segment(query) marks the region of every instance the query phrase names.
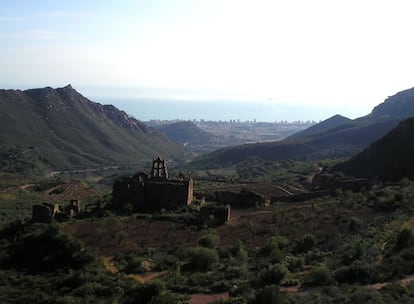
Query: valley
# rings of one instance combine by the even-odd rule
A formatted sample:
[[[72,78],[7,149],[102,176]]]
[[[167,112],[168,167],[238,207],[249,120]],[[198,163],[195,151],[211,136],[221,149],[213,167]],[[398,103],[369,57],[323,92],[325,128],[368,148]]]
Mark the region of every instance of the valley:
[[[181,1],[4,1],[0,3],[0,304],[396,304],[414,304],[414,118],[413,55],[414,1],[239,1],[235,0]]]
[[[411,303],[414,296],[412,277],[414,270],[414,191],[412,155],[412,118],[408,118],[414,100],[407,103],[411,90],[391,97],[365,117],[353,120],[338,115],[310,126],[274,124],[226,122],[214,123],[184,121],[150,126],[129,118],[126,113],[85,100],[71,87],[30,92],[7,92],[7,97],[18,93],[26,103],[47,99],[49,108],[54,110],[38,121],[61,120],[60,112],[83,117],[77,132],[86,134],[99,125],[117,126],[118,135],[67,136],[66,129],[56,125],[49,138],[65,138],[66,144],[87,148],[91,152],[60,151],[59,145],[53,146],[54,152],[42,154],[51,139],[39,140],[33,134],[21,137],[19,143],[8,144],[7,134],[2,135],[5,140],[0,181],[0,303],[23,303],[35,299],[35,303],[258,303]],[[394,111],[389,109],[389,103],[401,105],[405,110]],[[58,107],[59,102],[72,104],[74,111]],[[86,107],[89,114],[82,116],[79,107]],[[99,154],[90,146],[99,142]],[[118,143],[128,147],[118,150]],[[279,136],[281,140],[266,142]]]

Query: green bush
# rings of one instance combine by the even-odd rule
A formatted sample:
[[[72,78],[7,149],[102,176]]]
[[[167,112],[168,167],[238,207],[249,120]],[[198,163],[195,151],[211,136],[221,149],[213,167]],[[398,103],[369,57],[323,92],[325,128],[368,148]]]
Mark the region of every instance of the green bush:
[[[272,263],[278,263],[282,261],[283,257],[283,255],[279,247],[276,237],[270,237],[265,243],[263,247],[260,251],[260,255],[264,256],[269,258]]]
[[[9,253],[9,258],[5,264],[9,267],[26,270],[32,272],[42,272],[55,271],[58,269],[78,269],[91,261],[95,258],[84,253],[81,243],[63,232],[56,225],[39,225],[33,226],[34,230],[25,235],[13,245]]]
[[[199,240],[199,245],[203,247],[210,248],[215,248],[219,245],[220,239],[216,231],[214,230],[210,230],[206,235],[202,236]]]
[[[333,281],[333,277],[331,272],[327,267],[323,266],[319,266],[311,269],[307,279],[307,283],[313,285],[328,285],[332,283]]]
[[[377,204],[376,207],[378,211],[390,212],[395,211],[398,205],[395,199],[395,197],[394,195],[390,195],[386,197],[382,197],[377,200]]]
[[[362,228],[363,224],[362,220],[360,218],[353,216],[348,221],[347,226],[350,232],[356,233],[357,232]]]
[[[324,256],[322,252],[320,250],[316,249],[309,251],[305,254],[304,261],[305,259],[305,264],[310,265],[322,262],[324,260]]]
[[[380,277],[379,269],[376,265],[372,265],[362,261],[355,261],[349,266],[345,266],[338,268],[334,273],[334,279],[340,283],[356,283],[356,282],[364,284],[373,283],[379,281]]]
[[[129,291],[129,294],[127,294],[127,299],[124,303],[128,304],[139,303],[166,304],[173,304],[180,303],[179,299],[174,295],[168,292],[165,287],[164,283],[156,279],[137,287],[136,287]]]
[[[409,246],[414,241],[414,237],[412,229],[405,227],[407,228],[404,228],[398,233],[396,241],[396,249],[399,250],[400,250]]]
[[[243,265],[247,263],[248,261],[248,254],[244,247],[243,243],[239,240],[236,240],[233,244],[230,249],[231,257],[232,255],[232,260],[238,265]]]
[[[201,247],[192,247],[187,250],[187,256],[189,260],[191,269],[195,270],[196,271],[206,271],[212,269],[214,264],[218,263],[219,259],[219,257],[217,251],[213,249]]]
[[[305,252],[309,251],[310,250],[316,246],[316,239],[314,235],[312,234],[306,234],[302,239],[302,251]]]
[[[301,239],[296,241],[295,247],[295,251],[298,253],[305,253],[313,249],[316,245],[317,244],[315,236],[312,234],[305,234]]]
[[[259,278],[264,284],[269,285],[279,285],[287,273],[287,271],[286,267],[280,264],[273,264],[275,265],[270,265],[267,269],[263,269],[263,270],[259,272]]]
[[[268,285],[261,289],[257,290],[254,300],[249,303],[256,304],[277,304],[285,302],[283,296],[280,292],[278,286],[270,285]]]
[[[297,257],[291,256],[287,258],[287,266],[290,272],[294,272],[303,271],[304,267],[304,258],[302,257]]]
[[[244,277],[242,276],[246,275],[248,270],[246,266],[230,266],[225,269],[225,278],[228,279],[234,279]]]

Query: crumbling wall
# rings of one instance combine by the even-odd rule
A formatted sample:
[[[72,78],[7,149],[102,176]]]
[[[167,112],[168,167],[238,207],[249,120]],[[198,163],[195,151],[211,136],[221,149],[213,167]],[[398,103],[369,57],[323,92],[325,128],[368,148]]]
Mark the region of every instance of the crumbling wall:
[[[37,222],[49,223],[52,219],[52,215],[50,207],[46,205],[33,205],[32,208],[32,221]]]
[[[33,205],[32,210],[32,221],[37,222],[49,223],[53,220],[62,221],[68,220],[74,216],[75,216],[81,212],[81,204],[79,200],[71,200],[69,205],[62,210],[59,204],[44,203],[41,205]]]
[[[200,216],[203,222],[212,222],[215,224],[223,224],[229,221],[230,219],[230,213],[231,207],[228,205],[224,206],[210,205],[205,205],[200,208]]]
[[[50,222],[54,219],[56,214],[60,212],[60,208],[58,204],[43,203],[42,205],[33,205],[32,210],[32,221],[39,222]]]

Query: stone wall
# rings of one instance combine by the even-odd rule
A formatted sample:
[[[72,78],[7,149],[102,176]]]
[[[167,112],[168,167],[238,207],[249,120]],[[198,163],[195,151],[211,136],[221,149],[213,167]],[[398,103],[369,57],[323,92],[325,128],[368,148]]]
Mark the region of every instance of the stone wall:
[[[193,181],[191,178],[188,180],[165,180],[146,178],[144,179],[135,177],[128,177],[115,182],[113,188],[113,202],[115,207],[121,208],[129,204],[130,204],[135,211],[154,211],[162,209],[172,210],[184,206],[186,206],[191,203],[193,199]]]
[[[228,205],[224,206],[210,205],[205,205],[200,208],[200,215],[203,222],[212,222],[215,224],[219,225],[229,221],[230,219],[230,206]]]

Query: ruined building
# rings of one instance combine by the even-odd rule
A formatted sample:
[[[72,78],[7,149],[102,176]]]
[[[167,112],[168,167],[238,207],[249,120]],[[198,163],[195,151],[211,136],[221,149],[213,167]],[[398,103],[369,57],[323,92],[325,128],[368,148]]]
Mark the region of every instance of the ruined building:
[[[41,222],[48,223],[54,220],[63,221],[68,220],[77,215],[81,212],[81,205],[79,200],[71,199],[68,206],[62,206],[58,204],[44,203],[40,205],[33,205],[32,210],[32,222]]]
[[[154,159],[150,175],[140,172],[132,176],[122,178],[114,183],[113,188],[113,203],[115,207],[121,208],[130,205],[136,211],[156,211],[161,209],[165,209],[169,210],[178,208],[182,206],[186,206],[192,202],[193,198],[193,182],[192,178],[186,179],[182,173],[178,179],[169,179],[166,163],[164,159],[158,157]]]

